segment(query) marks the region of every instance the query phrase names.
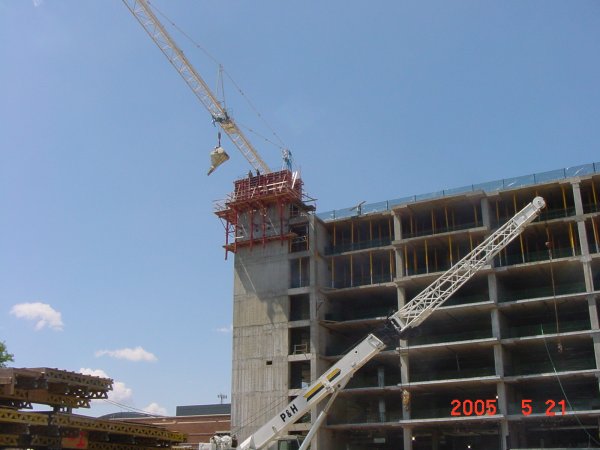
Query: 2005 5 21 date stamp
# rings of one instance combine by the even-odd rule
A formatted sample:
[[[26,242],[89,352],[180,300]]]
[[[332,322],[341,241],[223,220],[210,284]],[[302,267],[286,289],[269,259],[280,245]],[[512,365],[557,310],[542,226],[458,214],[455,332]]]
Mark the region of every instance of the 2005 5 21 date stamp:
[[[456,417],[494,415],[498,413],[497,399],[478,399],[474,400],[468,399],[461,400],[455,399],[451,401],[451,415]],[[544,402],[545,408],[545,415],[549,416],[564,415],[566,411],[566,402],[564,399],[556,401],[557,400],[549,399]],[[540,402],[535,402],[530,399],[521,399],[521,415],[528,416],[534,412],[534,406],[538,407]]]

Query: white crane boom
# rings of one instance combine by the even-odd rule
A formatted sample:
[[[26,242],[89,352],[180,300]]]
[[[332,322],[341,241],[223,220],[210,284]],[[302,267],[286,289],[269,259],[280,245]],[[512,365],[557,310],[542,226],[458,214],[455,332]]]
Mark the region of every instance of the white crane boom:
[[[374,334],[370,334],[308,387],[301,391],[296,398],[274,417],[238,446],[242,450],[260,450],[278,436],[282,434],[313,407],[329,395],[334,395],[342,389],[357,370],[373,358],[395,339],[406,338],[410,330],[419,325],[450,297],[459,288],[523,231],[527,224],[535,220],[545,205],[544,199],[538,196],[501,227],[432,283],[402,308],[388,318],[388,323],[393,325],[392,330],[388,325]],[[323,416],[319,416],[319,424]]]
[[[525,226],[536,218],[545,206],[545,200],[541,197],[535,197],[533,201],[526,206],[506,223],[438,278],[409,302],[389,318],[400,335],[407,329],[416,327],[428,317],[445,301],[469,279],[486,264],[510,242],[521,233]]]
[[[214,95],[206,83],[187,59],[182,51],[168,33],[150,8],[147,0],[123,0],[123,2],[131,12],[197,97],[210,113],[214,122],[218,123],[234,144],[254,169],[264,173],[271,173],[271,170]]]

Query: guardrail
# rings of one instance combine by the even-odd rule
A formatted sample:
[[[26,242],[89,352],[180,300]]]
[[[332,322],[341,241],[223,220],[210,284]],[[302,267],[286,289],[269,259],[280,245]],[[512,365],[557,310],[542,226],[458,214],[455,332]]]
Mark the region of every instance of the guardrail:
[[[534,185],[580,176],[590,175],[600,173],[600,162],[582,165],[511,178],[504,179],[433,192],[367,204],[356,207],[339,209],[316,214],[321,220],[327,221],[353,217],[376,212],[388,211],[395,207],[420,201],[433,199],[465,193],[479,191],[490,192]]]

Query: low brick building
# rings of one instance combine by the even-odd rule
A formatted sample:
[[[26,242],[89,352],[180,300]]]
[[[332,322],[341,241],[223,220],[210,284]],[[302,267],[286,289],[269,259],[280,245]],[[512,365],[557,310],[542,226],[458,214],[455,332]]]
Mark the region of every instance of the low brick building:
[[[229,433],[231,428],[231,404],[213,404],[211,405],[198,405],[180,406],[176,407],[176,416],[153,416],[136,413],[117,413],[105,416],[105,418],[124,421],[155,425],[163,427],[170,431],[177,431],[187,434],[187,443],[196,446],[200,443],[207,443],[211,437],[217,434],[222,434]]]

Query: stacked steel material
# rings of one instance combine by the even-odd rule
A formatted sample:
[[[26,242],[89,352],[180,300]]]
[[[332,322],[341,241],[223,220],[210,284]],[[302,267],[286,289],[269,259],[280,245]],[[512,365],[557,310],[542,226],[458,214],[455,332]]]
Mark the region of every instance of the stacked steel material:
[[[91,399],[105,399],[112,388],[113,380],[50,368],[18,369],[13,368],[0,368],[0,448],[46,449],[53,448],[61,448],[91,450],[140,450],[173,447],[185,441],[186,436],[181,433],[168,431],[160,427],[108,420],[104,420],[72,414],[72,408],[89,407]],[[37,412],[21,410],[33,408],[33,403],[52,407],[52,411]]]

